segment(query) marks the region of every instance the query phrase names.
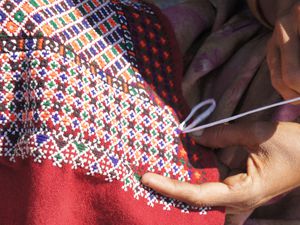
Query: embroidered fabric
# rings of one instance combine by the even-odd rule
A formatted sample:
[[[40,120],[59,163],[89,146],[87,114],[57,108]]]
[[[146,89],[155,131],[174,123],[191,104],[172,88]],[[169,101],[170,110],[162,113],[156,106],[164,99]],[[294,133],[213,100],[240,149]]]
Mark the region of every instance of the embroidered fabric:
[[[183,224],[190,223],[194,217],[207,224],[223,220],[223,211],[208,207],[196,208],[179,201],[165,197],[143,186],[140,181],[141,176],[148,171],[154,172],[176,179],[193,183],[213,182],[218,180],[218,171],[215,164],[213,154],[202,148],[186,135],[179,134],[177,128],[185,112],[183,96],[178,95],[181,71],[178,67],[176,48],[168,29],[168,24],[156,8],[140,1],[62,0],[53,1],[43,0],[22,0],[14,1],[0,1],[0,164],[12,168],[18,167],[21,161],[21,171],[11,176],[0,176],[0,181],[6,181],[7,186],[0,186],[0,194],[6,198],[15,198],[12,190],[13,181],[21,182],[25,175],[29,192],[50,200],[64,185],[54,182],[41,182],[60,170],[61,184],[70,177],[87,176],[81,179],[90,180],[88,185],[82,184],[78,178],[66,185],[74,188],[76,196],[85,192],[90,194],[84,202],[90,201],[91,196],[99,196],[108,202],[117,201],[124,203],[125,198],[128,204],[122,207],[117,204],[110,210],[122,218],[122,213],[128,215],[125,224],[131,224],[131,217],[137,218],[136,224],[151,224],[152,220],[147,221],[139,215],[133,215],[137,209],[129,211],[129,207],[139,206],[140,211],[147,211],[149,218],[155,212],[163,216],[165,211],[172,211],[166,218],[164,224],[171,224],[180,219]],[[32,207],[40,204],[40,200],[28,200],[24,191],[24,202]],[[0,219],[7,214],[4,210],[7,199],[0,207]],[[103,183],[99,192],[93,188],[99,180]],[[98,214],[89,205],[84,212]],[[45,186],[55,190],[50,193],[44,191]],[[52,212],[59,213],[55,207],[51,207]],[[33,173],[40,175],[33,179]],[[151,211],[154,206],[160,210]],[[105,209],[112,207],[108,203]],[[23,209],[19,207],[14,211]]]

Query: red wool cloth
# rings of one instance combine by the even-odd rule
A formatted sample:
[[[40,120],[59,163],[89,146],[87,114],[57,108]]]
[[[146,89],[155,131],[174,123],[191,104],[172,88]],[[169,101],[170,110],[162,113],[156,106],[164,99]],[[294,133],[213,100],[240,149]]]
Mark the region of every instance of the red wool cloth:
[[[188,224],[219,225],[224,224],[224,211],[220,208],[193,208],[185,204],[162,196],[144,187],[139,181],[142,175],[147,171],[155,172],[172,178],[194,183],[218,181],[219,177],[213,153],[196,144],[193,139],[179,133],[176,128],[188,111],[181,93],[182,61],[170,24],[156,7],[139,1],[81,1],[61,0],[50,3],[43,1],[18,1],[19,9],[14,1],[7,1],[0,2],[0,28],[2,35],[0,42],[0,214],[0,224],[9,225],[30,224],[70,224],[77,225],[87,224],[158,225]]]

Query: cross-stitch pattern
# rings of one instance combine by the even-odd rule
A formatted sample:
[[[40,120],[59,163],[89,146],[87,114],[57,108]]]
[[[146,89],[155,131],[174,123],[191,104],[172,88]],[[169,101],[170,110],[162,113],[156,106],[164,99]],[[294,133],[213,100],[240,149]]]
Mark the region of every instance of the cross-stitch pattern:
[[[92,176],[103,175],[110,181],[118,180],[122,182],[124,191],[133,190],[135,198],[145,197],[149,205],[162,204],[166,210],[170,210],[172,206],[181,208],[183,212],[188,212],[191,206],[161,196],[143,187],[140,182],[141,175],[148,171],[154,172],[183,181],[198,183],[207,182],[205,166],[214,160],[204,151],[200,151],[195,142],[178,131],[178,126],[183,115],[182,105],[179,100],[177,84],[173,80],[174,72],[170,66],[172,62],[166,39],[163,34],[163,30],[157,21],[149,19],[154,13],[148,5],[137,1],[110,1],[88,0],[82,1],[60,0],[54,1],[46,0],[0,1],[0,53],[0,157],[4,157],[13,162],[20,158],[31,158],[37,163],[42,163],[46,160],[50,160],[58,168],[70,163],[73,170],[84,169],[85,173]],[[207,214],[207,207],[199,209],[200,214]],[[144,16],[139,16],[138,11],[144,11]],[[157,76],[151,73],[157,70]],[[142,33],[150,34],[142,37]],[[206,158],[206,162],[201,159]]]

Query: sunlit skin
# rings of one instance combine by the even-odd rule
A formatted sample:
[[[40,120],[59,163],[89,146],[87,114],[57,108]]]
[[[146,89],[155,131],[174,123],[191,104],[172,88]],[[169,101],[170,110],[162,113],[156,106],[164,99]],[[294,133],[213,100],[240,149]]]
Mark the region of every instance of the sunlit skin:
[[[200,206],[204,205],[219,206],[225,206],[227,214],[236,214],[227,224],[233,224],[238,225],[242,224],[255,208],[265,204],[275,197],[288,192],[300,186],[300,125],[296,123],[286,123],[256,122],[256,123],[225,125],[205,130],[201,136],[197,137],[197,134],[193,134],[198,143],[211,148],[223,148],[235,146],[242,146],[248,150],[249,154],[246,165],[247,172],[227,177],[222,182],[216,183],[208,183],[200,185],[195,185],[183,183],[160,176],[156,174],[148,173],[142,177],[142,183],[167,196],[178,199],[193,205]],[[288,99],[300,96],[300,43],[299,39],[300,23],[300,4],[295,1],[275,1],[261,0],[261,6],[269,11],[266,16],[270,24],[274,25],[272,36],[268,43],[267,50],[267,60],[270,72],[270,79],[273,86],[284,99]],[[270,10],[270,4],[277,5],[272,13]]]
[[[247,160],[247,172],[228,177],[221,182],[211,183],[207,183],[200,185],[194,185],[187,183],[176,181],[156,174],[148,173],[142,177],[142,183],[167,196],[172,197],[196,206],[210,205],[211,206],[225,206],[228,214],[237,214],[250,212],[254,209],[268,202],[275,197],[300,186],[300,125],[296,123],[276,123],[258,122],[249,124],[224,125],[206,130],[200,137],[193,137],[202,145],[213,148],[223,148],[233,146],[243,146],[247,148],[249,152],[249,156]]]
[[[276,21],[274,29],[272,38],[269,42],[267,50],[267,59],[271,74],[271,79],[273,87],[286,99],[294,98],[300,96],[300,43],[299,39],[300,19],[300,4],[298,3],[292,7],[288,13],[282,16]],[[298,101],[297,104],[300,104]]]

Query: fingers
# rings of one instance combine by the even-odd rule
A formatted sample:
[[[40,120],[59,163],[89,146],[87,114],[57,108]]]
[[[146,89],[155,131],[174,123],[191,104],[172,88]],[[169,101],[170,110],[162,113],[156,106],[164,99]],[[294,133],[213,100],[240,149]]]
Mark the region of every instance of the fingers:
[[[300,11],[298,10],[283,17],[278,20],[275,26],[272,38],[269,43],[268,47],[267,56],[268,64],[270,69],[271,75],[272,84],[275,89],[286,99],[290,99],[295,98],[300,96],[300,45],[298,31],[298,25],[300,21],[298,18],[300,18]],[[300,102],[294,103],[299,104]]]
[[[210,206],[217,205],[224,205],[226,202],[222,200],[215,197],[216,195],[221,196],[227,196],[229,191],[227,185],[220,183],[208,183],[201,185],[194,185],[187,183],[174,180],[155,174],[147,173],[142,178],[142,183],[160,193],[163,195],[182,201],[195,206],[199,206],[210,205]]]
[[[243,145],[248,145],[248,140],[247,140],[250,134],[246,135],[250,131],[243,125],[237,125],[233,124],[231,125],[222,125],[207,129],[203,131],[202,135],[198,137],[196,133],[193,133],[192,136],[197,142],[205,146],[215,148],[223,148],[232,146]]]
[[[155,174],[147,173],[142,178],[142,183],[160,193],[163,195],[182,201],[195,206],[199,206],[210,205],[210,206],[217,205],[225,205],[226,202],[224,198],[228,201],[228,197],[225,197],[229,195],[229,190],[228,186],[222,183],[208,183],[201,185],[194,185],[187,183],[174,180]],[[216,196],[223,196],[222,199],[216,198]]]
[[[293,90],[288,87],[283,80],[282,74],[281,71],[282,71],[281,66],[281,60],[279,47],[277,46],[274,35],[273,36],[268,45],[267,56],[267,60],[270,71],[272,84],[275,89],[281,94],[284,99],[291,99],[299,96],[299,94]]]
[[[248,197],[251,196],[251,193],[247,193],[247,190],[251,190],[251,179],[246,175],[237,175],[226,179],[227,183],[216,182],[214,183],[207,183],[199,185],[195,185],[188,183],[170,179],[156,174],[148,173],[142,177],[142,183],[160,193],[163,195],[188,203],[188,204],[200,207],[205,206],[220,206],[239,207],[239,206],[248,208]]]
[[[251,149],[257,146],[261,143],[267,140],[271,137],[274,132],[276,128],[276,124],[259,122],[250,122],[250,123],[222,125],[210,128],[205,130],[201,136],[197,136],[197,133],[193,133],[192,136],[197,142],[205,146],[213,148],[222,148],[234,146],[243,146],[247,147]]]
[[[300,92],[300,78],[299,74],[300,68],[299,35],[298,37],[297,27],[295,26],[295,22],[298,23],[297,21],[291,21],[290,17],[285,17],[280,20],[276,27],[275,31],[277,34],[277,42],[279,46],[280,50],[281,58],[281,69],[283,80],[291,89],[295,91],[299,94]]]

